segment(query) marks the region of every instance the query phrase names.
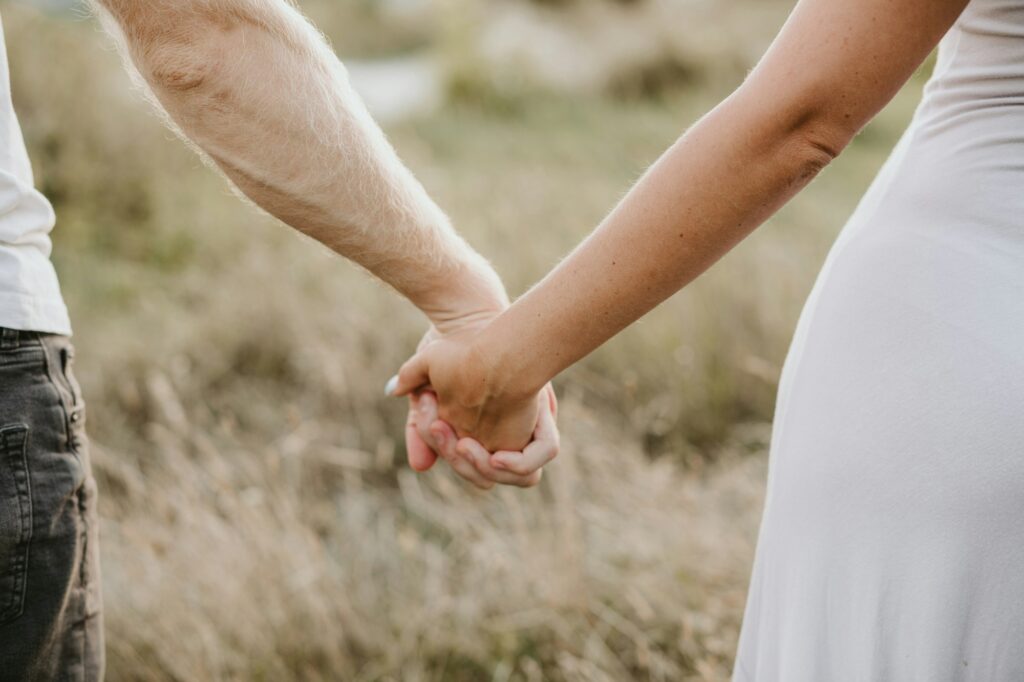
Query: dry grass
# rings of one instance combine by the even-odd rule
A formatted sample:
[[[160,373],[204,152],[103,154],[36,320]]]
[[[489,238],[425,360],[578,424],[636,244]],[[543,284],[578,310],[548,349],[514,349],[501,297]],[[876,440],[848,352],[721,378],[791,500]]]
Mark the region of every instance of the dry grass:
[[[58,205],[57,261],[74,319],[101,501],[110,680],[303,679],[386,680],[723,680],[730,671],[762,496],[765,447],[777,373],[801,303],[825,250],[898,132],[915,95],[906,93],[810,191],[708,275],[560,379],[565,450],[537,491],[476,495],[443,470],[417,477],[401,465],[402,406],[380,398],[382,384],[415,343],[423,322],[406,304],[346,265],[239,204],[216,178],[166,133],[133,94],[93,24],[68,24],[4,5],[16,98],[42,186]],[[391,130],[395,144],[472,241],[491,256],[514,292],[523,290],[589,229],[660,150],[734,83],[718,82],[654,100],[532,98],[498,110],[466,103]]]

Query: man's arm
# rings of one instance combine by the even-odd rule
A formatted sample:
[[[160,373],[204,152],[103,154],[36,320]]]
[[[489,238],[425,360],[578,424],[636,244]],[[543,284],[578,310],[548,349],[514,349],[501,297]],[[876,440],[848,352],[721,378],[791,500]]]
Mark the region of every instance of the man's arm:
[[[403,165],[349,83],[345,69],[319,33],[285,0],[93,0],[136,72],[179,133],[206,154],[249,199],[280,220],[309,235],[383,279],[423,310],[442,332],[459,325],[469,316],[489,317],[507,304],[503,286],[491,267],[458,236],[443,213]]]
[[[503,286],[487,262],[459,238],[446,217],[402,163],[349,84],[345,70],[322,37],[286,0],[92,0],[143,84],[180,134],[207,155],[248,198],[270,213],[368,269],[393,286],[426,313],[441,334],[462,332],[487,322],[508,305]],[[540,476],[478,470],[470,460],[456,456],[452,439],[438,444],[427,430],[434,418],[428,416],[420,430],[412,412],[405,432],[410,463],[418,470],[430,469],[439,451],[459,474],[482,488],[498,483],[534,485]],[[557,432],[548,428],[532,448],[549,459],[557,450]],[[513,443],[526,442],[536,422],[536,406]]]

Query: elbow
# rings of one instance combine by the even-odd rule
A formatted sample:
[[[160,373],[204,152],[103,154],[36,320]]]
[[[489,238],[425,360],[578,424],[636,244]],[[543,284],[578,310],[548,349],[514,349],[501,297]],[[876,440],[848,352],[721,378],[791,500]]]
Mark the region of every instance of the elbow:
[[[829,137],[809,132],[807,133],[797,133],[792,140],[792,148],[797,159],[800,179],[809,180],[816,176],[830,164],[842,151],[844,145],[838,145]]]
[[[822,167],[826,166],[839,156],[847,144],[839,140],[838,136],[816,131],[808,131],[797,137],[804,148],[809,161],[816,163]]]
[[[171,94],[182,94],[201,90],[210,80],[211,63],[194,59],[192,55],[164,55],[161,51],[145,69],[144,76],[154,89],[162,93]]]
[[[801,118],[800,122],[793,126],[788,137],[790,141],[789,145],[797,159],[801,170],[800,176],[809,180],[819,173],[841,154],[853,137],[853,133],[842,126],[833,123],[823,116],[807,116]]]
[[[117,26],[132,61],[140,74],[156,94],[172,95],[199,90],[211,82],[223,63],[224,57],[224,33],[234,28],[221,17],[201,8],[196,2],[159,3],[137,0],[92,0],[94,4],[105,11]]]
[[[837,158],[848,145],[857,131],[856,118],[848,111],[843,111],[828,93],[809,92],[804,88],[779,92],[770,91],[761,80],[749,80],[728,101],[727,115],[746,123],[745,127],[751,131],[751,137],[758,149],[754,153],[767,153],[798,180],[810,180]]]
[[[142,45],[138,58],[140,70],[145,78],[155,90],[163,94],[176,95],[202,91],[214,83],[223,63],[223,56],[218,45],[222,44],[217,35],[210,35],[219,30],[208,25],[198,25],[194,19],[190,28],[159,31]]]

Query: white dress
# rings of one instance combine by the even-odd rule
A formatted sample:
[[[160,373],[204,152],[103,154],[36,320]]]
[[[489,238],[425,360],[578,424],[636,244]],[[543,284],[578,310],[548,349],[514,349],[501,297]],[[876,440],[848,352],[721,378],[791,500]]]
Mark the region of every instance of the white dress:
[[[935,72],[910,126],[838,239],[803,312],[781,381],[770,459],[768,491],[733,680],[737,682],[1024,682],[1024,0],[973,0],[942,42]]]

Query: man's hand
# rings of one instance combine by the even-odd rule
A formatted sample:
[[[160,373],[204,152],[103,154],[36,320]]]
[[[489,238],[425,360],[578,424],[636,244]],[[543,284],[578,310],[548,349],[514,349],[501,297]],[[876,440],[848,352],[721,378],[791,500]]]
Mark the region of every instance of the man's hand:
[[[410,467],[419,472],[430,470],[440,455],[462,477],[482,489],[489,489],[496,483],[530,488],[540,481],[542,467],[557,455],[559,446],[555,416],[557,412],[557,401],[550,385],[532,401],[535,407],[527,412],[528,432],[523,441],[529,446],[497,451],[493,456],[478,442],[469,438],[459,439],[459,435],[439,414],[437,394],[434,387],[418,386],[412,391],[403,391],[404,386],[400,383],[388,392],[393,395],[408,393],[410,406],[406,429],[406,444]],[[489,310],[474,313],[454,315],[453,320],[442,326],[452,338],[473,336],[498,313]],[[417,355],[448,339],[438,328],[431,328],[420,343]],[[443,417],[453,419],[446,410]],[[473,432],[462,429],[462,435]]]
[[[407,395],[428,386],[438,397],[440,418],[452,426],[459,437],[472,436],[490,451],[519,451],[528,444],[538,421],[541,403],[536,389],[520,389],[516,382],[503,379],[501,369],[478,343],[479,329],[471,328],[426,342],[414,357],[401,367],[393,395]]]
[[[528,488],[537,485],[541,479],[544,466],[556,457],[560,449],[559,434],[556,424],[557,401],[553,390],[549,385],[541,396],[540,417],[530,443],[522,452],[500,451],[492,454],[472,438],[459,439],[450,425],[438,418],[436,393],[426,391],[410,396],[411,406],[406,438],[410,464],[418,471],[426,471],[433,465],[439,455],[445,459],[457,474],[482,489],[487,490],[498,484]]]

